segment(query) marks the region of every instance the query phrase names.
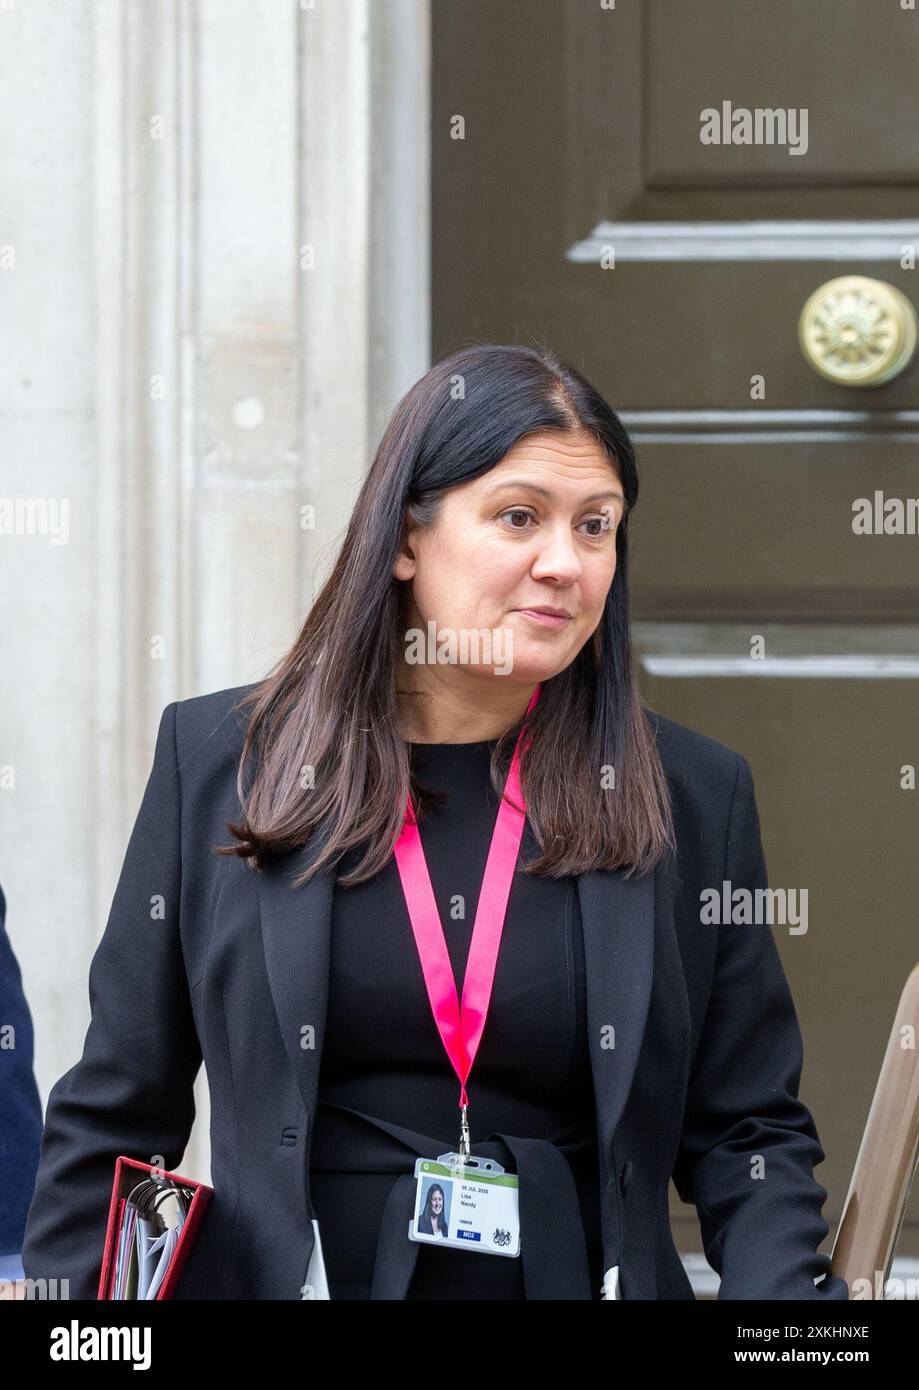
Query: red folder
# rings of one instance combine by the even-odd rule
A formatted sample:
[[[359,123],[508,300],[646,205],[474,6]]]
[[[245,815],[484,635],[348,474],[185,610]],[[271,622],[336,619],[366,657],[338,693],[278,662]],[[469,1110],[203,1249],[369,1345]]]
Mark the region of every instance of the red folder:
[[[155,1174],[192,1190],[193,1195],[167,1271],[155,1296],[156,1300],[169,1299],[173,1293],[187,1259],[199,1226],[215,1190],[208,1185],[124,1156],[119,1156],[116,1161],[115,1171],[97,1300],[110,1300],[113,1295],[116,1267],[116,1252],[126,1198],[145,1175]]]

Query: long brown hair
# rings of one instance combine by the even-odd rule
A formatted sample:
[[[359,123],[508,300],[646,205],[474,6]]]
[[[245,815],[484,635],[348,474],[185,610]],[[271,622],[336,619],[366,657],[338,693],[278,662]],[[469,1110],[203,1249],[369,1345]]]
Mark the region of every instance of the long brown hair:
[[[592,432],[609,453],[627,502],[616,533],[617,565],[599,626],[567,669],[543,682],[519,768],[528,817],[541,854],[525,867],[531,874],[558,877],[606,868],[648,873],[675,840],[668,787],[633,675],[628,601],[627,528],[639,491],[633,444],[614,411],[581,372],[543,349],[477,343],[439,361],[413,385],[396,407],[359,493],[337,561],[289,652],[237,707],[251,709],[236,783],[244,819],[227,827],[239,843],[215,848],[261,869],[271,857],[318,839],[319,848],[297,886],[366,841],[366,852],[351,873],[338,879],[345,887],[375,875],[391,857],[410,790],[420,821],[430,800],[411,775],[408,745],[400,737],[397,677],[405,659],[404,584],[391,574],[408,523],[431,524],[447,491],[493,469],[520,438],[540,429]],[[492,757],[492,785],[500,796],[518,729],[498,738]],[[600,772],[614,768],[614,789],[605,791]],[[250,754],[255,768],[251,787],[244,784]]]

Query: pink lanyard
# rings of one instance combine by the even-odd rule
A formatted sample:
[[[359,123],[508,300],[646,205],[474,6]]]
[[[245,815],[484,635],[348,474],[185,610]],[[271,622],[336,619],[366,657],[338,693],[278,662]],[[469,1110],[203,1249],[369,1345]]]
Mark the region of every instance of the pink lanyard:
[[[519,778],[519,760],[524,729],[520,729],[498,812],[479,896],[463,984],[462,1005],[458,1002],[454,975],[412,804],[409,795],[403,826],[394,851],[436,1027],[461,1084],[460,1106],[462,1111],[460,1154],[469,1155],[466,1085],[486,1022],[509,895],[525,821],[525,805]],[[542,686],[537,684],[524,718],[534,709]],[[509,794],[520,807],[519,811],[506,799]]]

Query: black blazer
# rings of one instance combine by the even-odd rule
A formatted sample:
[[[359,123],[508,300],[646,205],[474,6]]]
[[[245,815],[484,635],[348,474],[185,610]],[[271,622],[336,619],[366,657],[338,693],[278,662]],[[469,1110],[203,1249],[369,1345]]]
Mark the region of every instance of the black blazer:
[[[433,1221],[430,1215],[419,1214],[418,1229],[421,1233],[433,1236],[435,1233],[433,1227]]]
[[[258,872],[209,848],[231,841],[225,824],[240,814],[235,781],[245,725],[233,705],[250,686],[171,703],[162,714],[151,773],[88,981],[92,1013],[82,1057],[52,1088],[22,1255],[26,1277],[69,1280],[69,1297],[95,1299],[116,1155],[123,1154],[179,1170],[194,1116],[193,1083],[203,1058],[211,1101],[211,1178],[216,1192],[175,1295],[179,1298],[300,1300],[313,1244],[309,1182],[311,1123],[316,1107],[327,994],[333,868],[294,892],[289,883],[315,850],[300,847]],[[721,1276],[720,1299],[845,1300],[847,1284],[828,1275],[829,1257],[815,1252],[829,1230],[820,1212],[827,1194],[812,1173],[824,1156],[810,1111],[797,1099],[803,1047],[792,999],[770,927],[700,924],[700,894],[704,888],[768,886],[750,767],[742,756],[649,710],[673,797],[679,851],[648,877],[596,871],[578,878],[586,964],[589,1043],[597,1106],[604,1269],[620,1268],[619,1296],[626,1300],[694,1297],[668,1225],[668,1183],[698,1209],[707,1260]],[[765,1177],[751,1176],[752,1156],[763,1156]]]

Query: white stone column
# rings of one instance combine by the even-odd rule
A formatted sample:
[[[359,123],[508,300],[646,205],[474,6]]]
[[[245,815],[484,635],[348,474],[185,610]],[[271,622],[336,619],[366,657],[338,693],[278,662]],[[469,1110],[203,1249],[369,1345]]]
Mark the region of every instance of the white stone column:
[[[17,846],[9,867],[10,932],[24,969],[36,1030],[41,1095],[79,1055],[88,1015],[85,975],[102,929],[150,765],[159,715],[168,701],[256,679],[287,649],[336,550],[357,489],[394,402],[429,365],[429,0],[157,0],[150,4],[87,0],[63,8],[33,0],[2,21],[5,124],[27,132],[6,168],[18,191],[20,261],[4,297],[8,353],[43,383],[27,410],[14,368],[4,372],[3,400],[13,408],[13,458],[2,492],[70,491],[72,536],[65,555],[22,545],[11,556],[16,589],[1,597],[7,655],[26,675],[5,689],[3,762],[16,762],[20,776],[16,796],[0,798],[7,843]],[[196,1126],[184,1170],[207,1177],[207,1100],[201,1072]],[[42,817],[54,847],[50,853],[33,830]]]

